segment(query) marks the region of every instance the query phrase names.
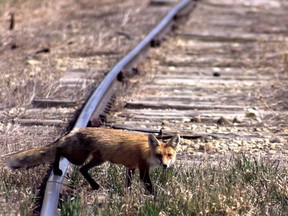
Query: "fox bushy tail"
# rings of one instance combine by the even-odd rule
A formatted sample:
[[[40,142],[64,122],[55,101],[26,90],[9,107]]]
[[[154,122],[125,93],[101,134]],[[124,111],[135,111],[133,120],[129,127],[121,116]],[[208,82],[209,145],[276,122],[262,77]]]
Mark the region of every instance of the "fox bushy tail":
[[[54,162],[56,153],[57,143],[52,144],[35,148],[18,152],[7,155],[4,157],[4,161],[6,165],[12,169],[16,169],[24,167],[27,168],[36,166],[42,164],[47,163]]]

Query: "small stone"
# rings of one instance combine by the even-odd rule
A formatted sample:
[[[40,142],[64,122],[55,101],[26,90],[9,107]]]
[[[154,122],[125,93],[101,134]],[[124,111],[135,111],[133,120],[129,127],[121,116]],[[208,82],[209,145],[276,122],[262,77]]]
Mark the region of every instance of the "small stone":
[[[203,156],[203,152],[195,152],[194,155],[199,157]]]
[[[202,152],[207,152],[207,153],[211,154],[216,152],[215,148],[210,144],[203,144],[205,145],[201,145],[199,146],[199,150],[204,151]]]
[[[257,149],[262,150],[263,150],[263,145],[261,144],[257,144],[256,147]]]
[[[271,139],[268,141],[271,143],[281,143],[282,141],[280,138],[276,137]]]
[[[190,153],[194,153],[195,151],[193,148],[189,147],[188,149],[187,147],[187,152]]]
[[[236,143],[227,143],[227,146],[230,148],[234,148],[238,147],[238,144]]]
[[[201,117],[199,116],[194,116],[196,117],[192,117],[190,120],[191,122],[200,123],[201,123]]]
[[[197,125],[192,124],[194,125],[191,126],[191,130],[194,131],[197,129]]]
[[[194,149],[197,150],[201,147],[200,146],[199,144],[194,144],[190,146]]]
[[[166,120],[163,120],[161,124],[163,126],[168,126],[169,124],[170,123]]]
[[[248,110],[247,108],[246,114],[245,112],[246,117],[253,118],[257,118],[259,115],[258,111],[254,108],[249,108]]]
[[[270,140],[267,138],[266,137],[263,141],[265,145],[266,144],[270,143]]]
[[[188,146],[187,148],[187,145],[181,145],[181,149],[180,149],[182,152],[187,150]]]
[[[193,141],[186,139],[182,139],[181,143],[181,147],[183,145],[189,145],[189,146],[193,144]]]
[[[206,131],[206,133],[213,133],[213,131],[212,130],[207,128]]]
[[[276,144],[275,143],[271,143],[269,146],[269,149],[274,150],[276,149]]]
[[[235,118],[234,116],[233,123],[242,123],[243,121],[243,119],[238,119],[240,118],[236,116]]]
[[[272,155],[276,154],[276,150],[270,150],[269,149],[268,154],[272,154],[270,155],[274,154]]]
[[[39,64],[39,61],[33,59],[29,59],[27,62],[27,64],[31,65],[35,65]]]
[[[191,119],[189,118],[183,118],[182,121],[184,123],[191,122]]]
[[[220,72],[213,72],[213,76],[216,77],[220,77],[221,76]]]
[[[256,127],[258,128],[254,128],[252,129],[256,132],[261,132],[262,130],[263,129]]]
[[[229,120],[222,116],[217,120],[217,124],[220,125],[232,125],[233,123]]]

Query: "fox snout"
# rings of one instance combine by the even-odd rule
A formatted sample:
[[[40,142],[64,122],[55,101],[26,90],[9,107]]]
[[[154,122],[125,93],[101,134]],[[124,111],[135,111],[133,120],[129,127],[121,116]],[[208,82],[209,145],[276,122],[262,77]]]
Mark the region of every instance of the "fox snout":
[[[166,169],[172,166],[174,162],[172,159],[165,160],[161,159],[159,161],[160,166],[164,169]]]
[[[162,168],[165,169],[169,168],[168,167],[168,165],[164,164],[162,164]]]

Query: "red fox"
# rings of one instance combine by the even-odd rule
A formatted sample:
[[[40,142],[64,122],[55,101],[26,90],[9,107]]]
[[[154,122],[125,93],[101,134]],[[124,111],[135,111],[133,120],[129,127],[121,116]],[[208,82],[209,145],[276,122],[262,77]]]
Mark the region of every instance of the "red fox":
[[[173,137],[165,144],[161,142],[152,134],[147,135],[105,128],[82,128],[72,130],[70,133],[49,145],[28,150],[18,152],[5,156],[5,162],[8,167],[15,169],[23,167],[27,168],[45,163],[54,162],[53,171],[55,175],[62,175],[62,172],[59,168],[60,157],[62,156],[68,159],[71,163],[79,166],[85,163],[85,165],[80,168],[80,172],[89,183],[93,189],[99,189],[99,184],[95,182],[88,172],[88,170],[107,161],[116,164],[120,164],[126,166],[127,170],[126,177],[126,188],[131,186],[132,173],[138,168],[140,172],[140,179],[144,184],[146,189],[153,195],[154,191],[149,175],[149,167],[160,166],[165,169],[169,167],[175,162],[176,158],[177,147],[180,142],[180,137],[178,134]]]

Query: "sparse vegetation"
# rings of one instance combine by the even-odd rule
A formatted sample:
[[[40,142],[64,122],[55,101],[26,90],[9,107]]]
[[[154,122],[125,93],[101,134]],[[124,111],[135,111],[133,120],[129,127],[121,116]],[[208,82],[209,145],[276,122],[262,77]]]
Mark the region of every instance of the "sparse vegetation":
[[[74,196],[66,194],[61,203],[61,215],[286,215],[288,211],[288,194],[287,165],[279,161],[267,161],[263,159],[248,158],[244,156],[238,156],[230,158],[229,162],[225,161],[214,162],[208,161],[201,163],[190,163],[190,165],[181,164],[174,168],[166,171],[158,170],[151,171],[151,176],[156,187],[158,194],[156,198],[146,194],[136,174],[131,192],[125,192],[124,185],[125,169],[114,165],[104,165],[104,168],[98,169],[98,174],[94,173],[94,178],[97,179],[106,190],[92,191],[85,181],[78,178]]]
[[[219,160],[218,162],[206,161],[199,163],[192,162],[185,164],[179,161],[174,168],[164,171],[157,169],[151,171],[151,177],[158,193],[156,198],[146,193],[141,183],[137,171],[134,177],[132,190],[129,192],[124,189],[125,171],[124,167],[107,164],[93,170],[92,175],[103,187],[98,191],[93,191],[79,173],[77,168],[71,172],[69,177],[71,188],[62,194],[59,206],[59,215],[166,215],[287,215],[288,209],[288,190],[287,165],[284,161],[249,158],[245,156],[236,156],[225,160]],[[22,170],[12,172],[2,168],[0,185],[1,195],[1,215],[31,215],[36,189],[34,185],[41,177],[36,173],[46,167],[38,167],[26,171]]]

